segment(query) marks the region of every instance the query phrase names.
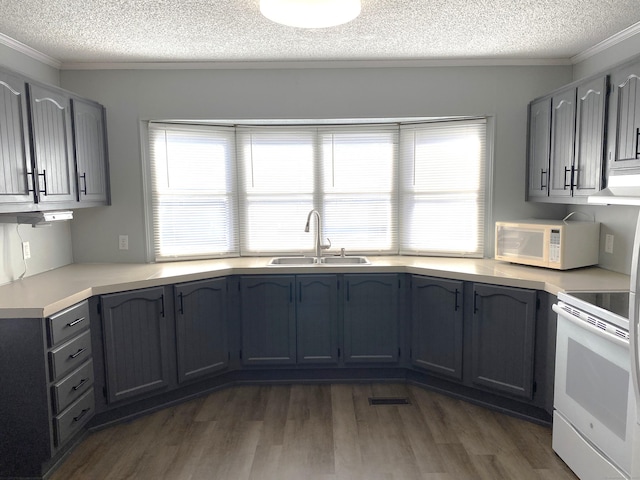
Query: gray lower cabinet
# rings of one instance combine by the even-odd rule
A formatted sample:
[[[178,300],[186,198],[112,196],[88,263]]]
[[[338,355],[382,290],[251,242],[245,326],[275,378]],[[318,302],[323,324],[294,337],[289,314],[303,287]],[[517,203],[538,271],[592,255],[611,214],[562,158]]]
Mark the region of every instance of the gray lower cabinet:
[[[166,307],[168,303],[164,287],[155,287],[133,291],[104,295],[100,299],[101,305],[106,376],[107,398],[108,403],[118,402],[149,392],[166,389],[171,385],[170,372],[171,358],[176,354],[170,348],[171,322],[173,317]]]
[[[243,365],[291,365],[296,363],[296,344],[295,289],[295,275],[266,275],[264,276],[241,276],[240,282],[242,345],[241,356]]]
[[[70,448],[72,442],[95,413],[93,361],[90,336],[89,304],[85,301],[46,318],[0,319],[0,478],[41,478],[48,472],[58,458]]]
[[[296,312],[297,364],[327,364],[336,365],[339,360],[338,311],[338,280],[336,275],[296,275]]]
[[[176,336],[178,379],[179,383],[209,375],[227,369],[229,362],[227,300],[227,278],[214,279],[178,284],[174,286],[176,318]]]
[[[474,384],[521,398],[532,399],[534,388],[534,366],[537,296],[536,291],[507,287],[479,284],[473,284],[473,313],[471,325],[471,379]]]
[[[399,303],[400,276],[396,274],[344,274],[344,323],[343,327],[344,347],[344,362],[349,364],[358,363],[398,363],[400,351],[398,311]]]
[[[413,366],[447,377],[458,380],[462,379],[463,350],[464,292],[464,283],[460,281],[414,275],[411,279],[411,296],[412,300],[411,321],[411,362]]]

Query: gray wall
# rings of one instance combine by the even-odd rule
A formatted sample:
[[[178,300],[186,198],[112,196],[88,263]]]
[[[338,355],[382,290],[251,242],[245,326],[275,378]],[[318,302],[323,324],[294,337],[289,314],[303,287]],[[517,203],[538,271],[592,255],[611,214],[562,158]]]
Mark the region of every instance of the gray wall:
[[[0,261],[0,285],[17,279],[23,274],[29,276],[68,264],[73,261],[70,222],[65,223],[49,227],[35,229],[28,226],[21,226],[18,232],[16,225],[6,224],[0,224],[0,247],[2,254]],[[32,58],[6,46],[0,44],[0,65],[40,81],[55,85],[59,85],[59,70]],[[25,264],[22,259],[20,236],[30,243],[32,258],[26,261],[26,273]]]
[[[113,205],[108,208],[77,211],[72,226],[75,262],[142,262],[146,260],[140,130],[140,119],[307,119],[410,117],[462,115],[489,115],[495,117],[493,219],[508,219],[533,216],[561,216],[566,207],[529,204],[524,201],[527,105],[530,100],[571,81],[571,66],[548,66],[544,67],[482,67],[285,69],[149,70],[61,71],[61,82],[63,87],[103,103],[107,109]],[[118,234],[129,234],[129,251],[118,250]]]

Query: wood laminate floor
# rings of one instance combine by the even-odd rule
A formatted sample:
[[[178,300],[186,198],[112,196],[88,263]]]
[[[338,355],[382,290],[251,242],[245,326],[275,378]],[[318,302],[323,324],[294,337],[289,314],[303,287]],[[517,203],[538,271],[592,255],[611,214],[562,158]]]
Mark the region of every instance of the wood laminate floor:
[[[550,429],[410,385],[396,384],[335,384],[325,385],[238,386],[226,389],[141,418],[90,434],[55,473],[50,480],[99,479],[238,480],[464,480],[468,479],[551,480],[573,480],[577,479],[552,450]],[[407,397],[410,405],[369,405],[369,397]]]

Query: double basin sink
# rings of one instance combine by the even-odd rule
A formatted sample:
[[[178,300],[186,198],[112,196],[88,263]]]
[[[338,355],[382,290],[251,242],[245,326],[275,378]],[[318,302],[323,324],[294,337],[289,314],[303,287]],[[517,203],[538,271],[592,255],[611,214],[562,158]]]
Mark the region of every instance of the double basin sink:
[[[271,266],[284,266],[307,265],[370,265],[369,260],[363,256],[327,256],[319,258],[319,262],[316,257],[276,257],[271,260],[268,265]]]

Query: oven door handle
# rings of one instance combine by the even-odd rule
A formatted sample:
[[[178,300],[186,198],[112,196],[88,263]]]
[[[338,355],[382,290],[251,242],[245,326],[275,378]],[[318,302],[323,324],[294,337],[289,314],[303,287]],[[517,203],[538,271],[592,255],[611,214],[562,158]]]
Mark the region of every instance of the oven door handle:
[[[629,347],[629,340],[615,335],[609,332],[601,330],[601,329],[587,322],[576,317],[562,309],[557,304],[553,304],[551,309],[564,319],[568,320],[581,328],[628,349]]]

